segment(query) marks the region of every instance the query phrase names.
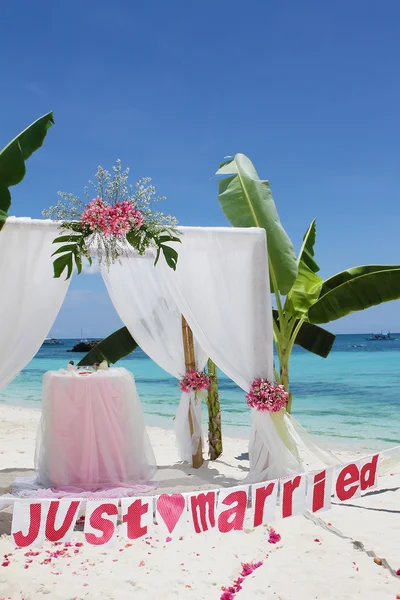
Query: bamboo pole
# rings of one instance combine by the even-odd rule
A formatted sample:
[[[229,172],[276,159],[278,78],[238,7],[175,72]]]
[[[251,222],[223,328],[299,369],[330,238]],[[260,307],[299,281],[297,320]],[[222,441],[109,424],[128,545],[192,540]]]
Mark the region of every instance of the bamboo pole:
[[[186,372],[196,368],[194,348],[193,334],[183,315],[182,316],[182,332]],[[192,466],[195,468],[199,468],[203,465],[202,444],[202,440],[200,439],[196,453],[192,457]],[[190,408],[189,411],[188,418],[191,437],[194,431],[193,422],[193,418]]]

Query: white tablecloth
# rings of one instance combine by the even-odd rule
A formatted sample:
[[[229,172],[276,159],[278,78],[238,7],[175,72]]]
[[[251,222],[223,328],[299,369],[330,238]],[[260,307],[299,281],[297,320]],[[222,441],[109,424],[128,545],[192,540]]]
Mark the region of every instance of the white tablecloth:
[[[46,487],[64,487],[72,486],[86,490],[110,486],[126,485],[149,481],[156,469],[156,461],[144,423],[141,403],[137,393],[133,375],[124,368],[111,368],[107,370],[82,375],[75,371],[48,371],[43,378],[42,415],[37,437],[35,463],[40,484]]]

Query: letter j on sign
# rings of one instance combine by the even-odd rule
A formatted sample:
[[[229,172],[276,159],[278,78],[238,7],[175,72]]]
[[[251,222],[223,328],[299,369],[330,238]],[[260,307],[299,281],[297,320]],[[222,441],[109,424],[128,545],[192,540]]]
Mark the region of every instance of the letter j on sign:
[[[14,504],[12,527],[11,531],[15,544],[20,547],[27,547],[33,545],[37,547],[41,546],[44,538],[45,519],[49,502],[42,500],[37,502],[27,501],[16,501]]]

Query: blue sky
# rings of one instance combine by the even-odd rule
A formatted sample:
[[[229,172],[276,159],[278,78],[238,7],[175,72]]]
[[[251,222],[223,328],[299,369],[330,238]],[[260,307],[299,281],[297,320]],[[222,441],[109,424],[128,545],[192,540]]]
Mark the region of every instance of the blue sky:
[[[36,217],[57,199],[57,190],[81,193],[88,179],[93,177],[98,164],[110,168],[117,157],[131,167],[133,179],[151,175],[159,193],[168,196],[162,209],[175,215],[183,225],[222,225],[227,224],[218,204],[215,171],[222,157],[242,151],[252,159],[261,177],[269,179],[282,222],[297,250],[312,218],[317,217],[317,257],[324,277],[359,263],[400,263],[399,237],[400,89],[398,62],[400,51],[400,4],[394,0],[381,3],[357,0],[328,2],[207,0],[198,3],[178,0],[149,2],[74,0],[67,2],[16,0],[1,7],[0,42],[2,58],[0,147],[39,115],[53,109],[56,122],[42,148],[29,160],[27,178],[13,190],[13,214]],[[98,274],[75,277],[52,333],[61,336],[79,336],[82,327],[85,337],[105,335],[120,325]],[[396,301],[330,324],[334,332],[385,330],[400,331],[400,304]]]

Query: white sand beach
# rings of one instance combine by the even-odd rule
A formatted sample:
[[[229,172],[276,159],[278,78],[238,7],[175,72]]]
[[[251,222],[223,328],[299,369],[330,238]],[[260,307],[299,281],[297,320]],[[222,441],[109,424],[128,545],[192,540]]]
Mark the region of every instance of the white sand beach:
[[[400,578],[394,574],[400,567],[400,468],[396,465],[380,478],[377,490],[311,518],[304,515],[270,523],[282,538],[277,544],[269,544],[267,528],[246,529],[243,533],[222,535],[214,531],[199,535],[191,534],[168,541],[158,538],[142,539],[130,545],[118,540],[114,548],[97,549],[85,543],[82,531],[75,531],[71,546],[46,544],[38,550],[15,549],[10,537],[12,512],[9,508],[0,513],[0,550],[5,566],[0,566],[0,598],[16,600],[47,597],[56,600],[99,599],[139,599],[180,598],[218,600],[223,593],[221,588],[230,586],[240,573],[242,563],[263,561],[262,565],[246,578],[235,598],[242,600],[260,598],[271,600],[353,599],[380,600],[400,598]],[[163,491],[182,491],[233,485],[245,476],[248,465],[244,455],[247,451],[245,440],[224,438],[224,453],[220,460],[204,466],[198,471],[175,464],[178,459],[172,431],[149,427],[150,436],[160,468],[156,476]],[[3,405],[0,409],[0,429],[2,442],[0,453],[0,491],[4,494],[16,476],[32,474],[36,430],[40,415],[38,410]],[[382,564],[374,563],[374,555],[382,559]]]

